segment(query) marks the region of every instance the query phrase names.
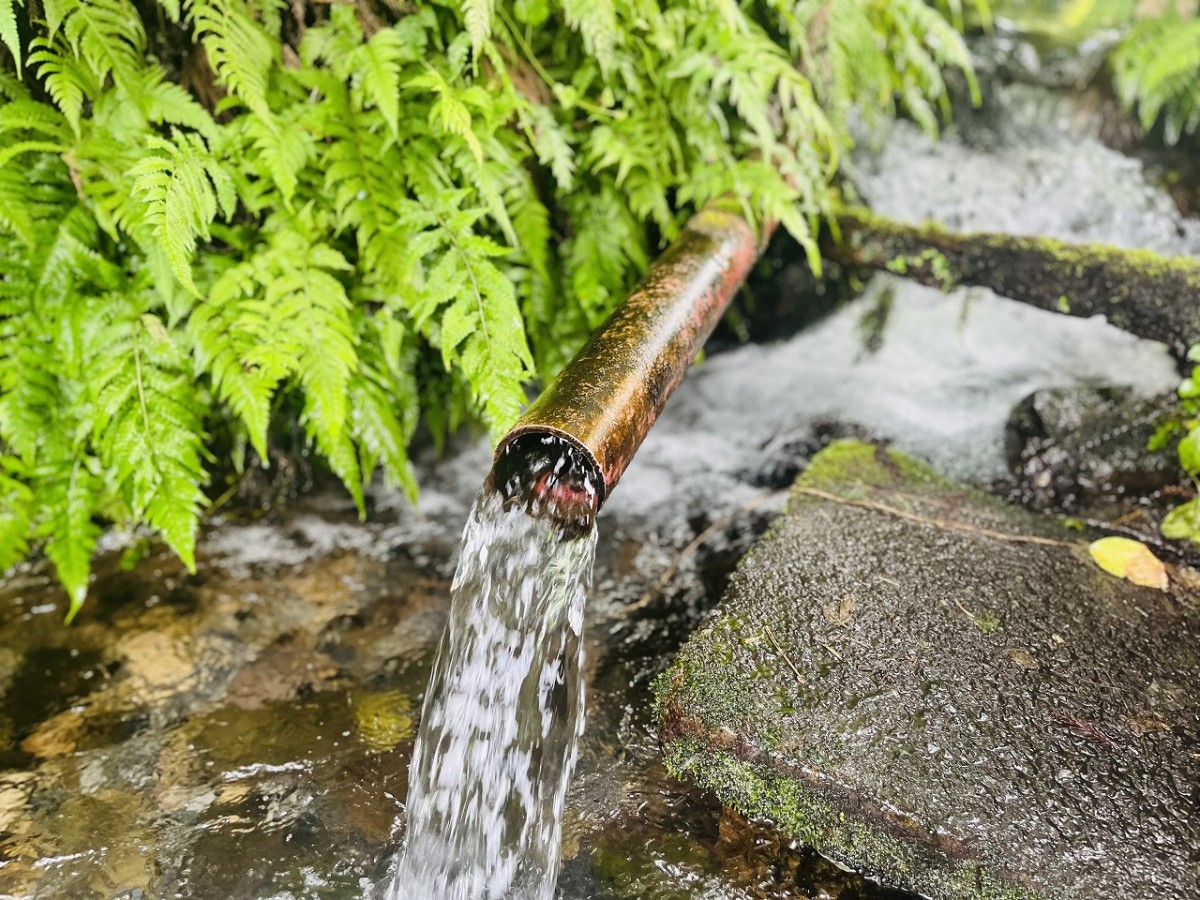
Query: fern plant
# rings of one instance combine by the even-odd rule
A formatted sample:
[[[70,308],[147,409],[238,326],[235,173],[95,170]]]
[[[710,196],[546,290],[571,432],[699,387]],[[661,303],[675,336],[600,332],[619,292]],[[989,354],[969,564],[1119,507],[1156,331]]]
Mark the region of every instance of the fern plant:
[[[1200,128],[1200,104],[1196,101],[1200,86],[1200,20],[1194,3],[1177,0],[1163,4],[1145,5],[1132,0],[1074,0],[1062,11],[1061,20],[1069,35],[1085,35],[1103,28],[1121,28],[1123,32],[1109,59],[1118,97],[1125,108],[1136,115],[1143,129],[1148,132],[1161,124],[1163,141],[1171,145]]]
[[[298,428],[363,509],[363,487],[377,471],[415,497],[408,448],[422,415],[436,435],[475,420],[498,436],[517,415],[531,380],[551,377],[697,206],[718,195],[734,194],[752,221],[780,220],[818,262],[810,228],[824,209],[851,107],[886,115],[901,107],[932,130],[947,99],[941,68],[969,69],[968,53],[947,18],[960,6],[868,0],[442,0],[406,3],[336,0],[0,0],[0,570],[40,547],[53,563],[76,611],[86,596],[91,557],[103,523],[150,528],[190,567],[211,473],[268,461],[273,430]]]

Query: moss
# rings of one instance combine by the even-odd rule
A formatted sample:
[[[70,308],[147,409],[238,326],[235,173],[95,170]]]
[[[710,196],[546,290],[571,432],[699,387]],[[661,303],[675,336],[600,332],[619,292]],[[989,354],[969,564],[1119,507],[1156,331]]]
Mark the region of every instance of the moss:
[[[935,281],[939,283],[943,290],[948,290],[954,286],[955,281],[949,261],[944,254],[933,248],[926,248],[918,253],[907,255],[900,255],[887,260],[885,267],[888,271],[902,276],[908,274],[910,270],[928,269]]]
[[[988,287],[1000,295],[1047,310],[1082,317],[1104,315],[1117,326],[1145,338],[1164,341],[1181,360],[1200,331],[1200,261],[1190,257],[1167,258],[1149,251],[1088,244],[1073,244],[1050,238],[987,233],[954,233],[929,222],[916,227],[895,222],[859,208],[840,211],[836,231],[843,240],[826,239],[821,251],[839,262],[886,270],[944,290],[961,284]]]
[[[1064,271],[1082,272],[1098,263],[1118,266],[1137,272],[1140,277],[1184,276],[1190,284],[1200,288],[1200,261],[1191,256],[1166,257],[1152,251],[1097,244],[1075,244],[1054,238],[1038,236],[1016,236],[987,232],[953,232],[934,222],[927,221],[918,226],[903,224],[861,207],[841,209],[838,214],[842,232],[850,235],[852,244],[862,247],[883,244],[883,256],[883,267],[893,271],[895,265],[907,271],[931,263],[951,264],[947,253],[964,245],[983,244],[998,250],[1009,251],[1014,248],[1043,254],[1057,262]]]
[[[669,772],[677,778],[687,778],[712,791],[722,801],[748,817],[770,820],[788,835],[874,877],[884,877],[888,883],[915,890],[911,873],[920,871],[924,890],[934,887],[943,896],[976,900],[1037,900],[1041,896],[1023,888],[999,882],[982,861],[948,861],[937,851],[896,837],[861,820],[852,819],[798,779],[782,775],[766,766],[740,759],[732,752],[710,749],[701,739],[692,737],[675,740],[666,751],[665,762]]]
[[[951,485],[927,466],[898,451],[857,441],[846,440],[832,443],[815,456],[810,465],[797,481],[797,486],[845,494],[854,490],[875,487],[894,487],[903,484],[938,487]]]

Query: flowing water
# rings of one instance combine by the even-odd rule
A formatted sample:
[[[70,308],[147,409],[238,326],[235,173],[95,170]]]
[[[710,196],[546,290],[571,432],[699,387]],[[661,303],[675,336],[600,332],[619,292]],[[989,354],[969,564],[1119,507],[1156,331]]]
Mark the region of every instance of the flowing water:
[[[451,617],[437,654],[412,761],[407,805],[407,840],[387,897],[392,900],[417,896],[440,900],[547,900],[552,896],[559,866],[563,809],[584,723],[582,616],[595,558],[596,537],[588,514],[585,527],[566,528],[545,501],[513,502],[488,485],[478,497],[463,535],[461,556],[452,587]],[[556,455],[542,471],[558,477],[568,457]]]

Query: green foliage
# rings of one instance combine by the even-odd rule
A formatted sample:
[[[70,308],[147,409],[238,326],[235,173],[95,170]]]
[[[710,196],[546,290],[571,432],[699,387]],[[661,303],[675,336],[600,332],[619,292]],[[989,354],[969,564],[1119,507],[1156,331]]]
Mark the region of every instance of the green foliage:
[[[1175,447],[1180,465],[1200,490],[1200,364],[1180,383],[1177,393],[1180,399],[1181,417],[1166,422],[1151,439],[1151,449],[1160,449],[1166,446],[1174,435],[1183,434]],[[1184,503],[1173,509],[1162,522],[1161,531],[1166,537],[1192,540],[1200,544],[1200,496]],[[1195,345],[1189,350],[1188,360],[1200,363],[1200,345]]]
[[[1136,114],[1144,130],[1150,131],[1161,123],[1163,140],[1169,144],[1177,143],[1183,136],[1194,133],[1200,125],[1200,24],[1194,4],[1175,2],[1153,5],[1154,15],[1142,14],[1143,5],[1133,0],[1075,0],[1063,10],[1063,24],[1074,34],[1083,34],[1105,27],[1121,27],[1125,31],[1109,60],[1119,98],[1126,109]]]
[[[1161,119],[1166,143],[1176,143],[1183,135],[1195,132],[1200,123],[1200,20],[1191,18],[1185,20],[1172,13],[1161,18],[1144,20],[1136,23],[1114,53],[1111,60],[1119,96],[1127,108],[1135,109],[1144,129],[1149,130]]]
[[[209,472],[269,461],[273,434],[300,432],[364,508],[364,487],[377,472],[416,496],[408,448],[422,416],[434,435],[476,420],[497,437],[517,415],[531,380],[548,378],[626,293],[652,256],[698,206],[719,195],[734,194],[752,221],[779,220],[817,258],[809,226],[822,215],[853,105],[869,116],[903,109],[932,130],[947,102],[941,67],[970,68],[962,42],[944,16],[961,16],[961,5],[857,0],[429,0],[415,3],[253,0],[0,0],[0,570],[41,546],[78,607],[87,593],[90,560],[103,522],[141,528],[164,539],[191,569]]]

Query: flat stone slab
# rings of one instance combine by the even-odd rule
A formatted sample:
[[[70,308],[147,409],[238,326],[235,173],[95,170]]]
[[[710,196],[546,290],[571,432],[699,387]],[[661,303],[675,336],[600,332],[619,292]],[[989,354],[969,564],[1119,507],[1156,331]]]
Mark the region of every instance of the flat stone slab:
[[[798,482],[787,511],[741,563],[715,619],[691,637],[657,685],[661,740],[669,769],[709,787],[724,802],[747,815],[770,818],[786,833],[890,885],[936,898],[1152,898],[1194,900],[1200,894],[1200,608],[1173,571],[1171,592],[1140,588],[1103,572],[1090,559],[1083,536],[933,474],[907,457],[864,444],[840,443],[821,452]]]

